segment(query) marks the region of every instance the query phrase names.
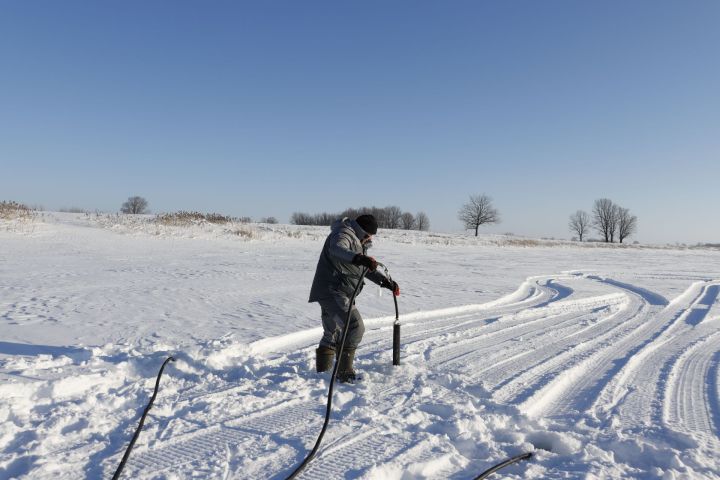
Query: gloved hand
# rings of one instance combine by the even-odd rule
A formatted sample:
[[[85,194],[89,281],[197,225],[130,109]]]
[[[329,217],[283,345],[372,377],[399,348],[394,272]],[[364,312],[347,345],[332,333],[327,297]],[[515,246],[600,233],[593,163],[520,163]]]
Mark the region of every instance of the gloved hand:
[[[369,269],[369,271],[374,272],[377,268],[377,261],[372,257],[360,254],[356,254],[352,261],[353,265],[363,266]]]
[[[400,294],[400,290],[399,286],[397,282],[386,279],[384,279],[381,283],[380,287],[386,288],[392,291],[393,291],[394,296],[399,296]]]

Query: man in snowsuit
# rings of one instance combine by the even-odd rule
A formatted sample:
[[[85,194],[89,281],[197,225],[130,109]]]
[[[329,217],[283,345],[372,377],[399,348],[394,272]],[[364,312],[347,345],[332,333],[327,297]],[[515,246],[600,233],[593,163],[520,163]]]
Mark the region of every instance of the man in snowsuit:
[[[339,360],[338,380],[342,382],[352,382],[356,380],[353,364],[356,349],[364,333],[363,319],[354,304],[350,305],[352,295],[364,268],[368,270],[366,277],[375,283],[392,291],[397,297],[400,292],[398,285],[376,270],[377,262],[373,257],[367,256],[367,250],[371,245],[372,236],[376,234],[378,225],[373,215],[362,215],[353,220],[346,217],[334,223],[322,249],[311,289],[309,302],[319,302],[321,309],[321,315],[324,333],[316,353],[316,371],[321,372],[328,370],[332,367],[335,352],[342,339],[342,330],[347,318],[347,311],[351,308],[348,331],[342,354]],[[362,284],[358,290],[358,295],[362,288]]]

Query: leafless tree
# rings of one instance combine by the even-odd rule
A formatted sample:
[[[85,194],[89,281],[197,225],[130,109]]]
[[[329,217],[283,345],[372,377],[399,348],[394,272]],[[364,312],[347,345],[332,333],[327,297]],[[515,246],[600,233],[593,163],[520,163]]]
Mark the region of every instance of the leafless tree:
[[[635,233],[637,228],[637,217],[630,214],[629,209],[623,208],[618,208],[618,217],[617,221],[618,227],[618,238],[620,243],[622,243],[624,239],[631,235]]]
[[[387,210],[383,208],[375,207],[369,208],[363,208],[359,209],[359,215],[364,214],[368,214],[373,215],[378,223],[378,228],[389,228],[389,216]],[[352,218],[357,218],[355,217],[349,217]]]
[[[430,223],[428,215],[424,212],[418,212],[415,217],[415,228],[420,231],[428,231],[430,227]]]
[[[147,206],[148,208],[148,204],[147,200],[142,197],[138,196],[132,196],[124,203],[121,208],[121,212],[127,214],[141,214],[148,213]]]
[[[269,216],[271,217],[265,217],[261,218],[259,223],[276,224],[278,223],[278,221],[275,217]]]
[[[387,215],[387,228],[396,229],[400,228],[402,220],[402,216],[403,212],[399,207],[395,206],[389,206],[385,208]]]
[[[603,198],[595,201],[593,208],[593,223],[596,229],[603,237],[605,242],[613,242],[615,233],[617,228],[617,221],[618,207],[609,199]]]
[[[393,221],[391,217],[391,213],[388,209],[388,207],[382,208],[374,206],[370,208],[360,208],[360,214],[369,214],[373,215],[378,223],[378,228],[392,228]]]
[[[401,224],[403,229],[408,230],[412,230],[415,226],[415,218],[412,213],[408,212],[406,212],[402,214],[401,219]]]
[[[582,242],[585,235],[589,231],[591,223],[590,217],[588,213],[581,210],[579,210],[570,216],[569,227],[572,232],[576,233],[578,237],[580,242]]]
[[[466,229],[475,229],[475,236],[478,236],[478,227],[484,224],[492,224],[501,222],[498,210],[492,206],[492,199],[483,193],[482,195],[471,195],[469,202],[463,205],[458,214],[459,220],[463,222]]]
[[[300,212],[294,212],[291,216],[290,223],[296,225],[310,225],[310,215],[306,213]]]

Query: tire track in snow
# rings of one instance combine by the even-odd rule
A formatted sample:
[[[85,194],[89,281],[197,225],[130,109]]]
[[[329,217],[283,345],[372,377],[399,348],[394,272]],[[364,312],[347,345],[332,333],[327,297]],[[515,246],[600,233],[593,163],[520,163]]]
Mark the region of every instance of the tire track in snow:
[[[646,341],[638,345],[633,354],[617,373],[610,383],[605,387],[592,407],[595,417],[602,420],[612,418],[626,428],[655,426],[662,423],[663,411],[672,407],[663,405],[665,398],[665,385],[669,380],[670,373],[674,364],[688,347],[698,340],[698,334],[702,335],[701,331],[693,328],[686,320],[697,309],[708,311],[700,306],[707,291],[708,283],[698,282],[691,286],[647,323],[659,326],[657,332]],[[696,316],[697,324],[702,320]]]
[[[548,307],[521,312],[509,318],[502,318],[483,331],[479,331],[471,338],[458,340],[449,345],[445,343],[428,351],[429,365],[436,366],[467,365],[470,361],[479,358],[483,358],[483,365],[496,366],[509,360],[519,358],[535,348],[536,342],[545,345],[541,340],[547,336],[548,327],[552,327],[557,335],[572,336],[587,327],[585,322],[597,318],[597,313],[586,313],[585,309],[598,310],[611,309],[622,303],[622,298],[615,296],[601,296],[573,302],[564,302]]]
[[[459,336],[467,335],[471,329],[483,328],[488,324],[497,320],[502,316],[532,308],[538,305],[550,303],[559,296],[558,291],[539,283],[546,280],[542,277],[533,277],[528,279],[513,293],[495,301],[484,304],[425,312],[415,312],[411,314],[401,316],[403,344],[408,344],[420,340],[437,337],[444,334],[453,334]],[[366,331],[360,349],[374,348],[376,344],[386,343],[392,336],[392,322],[389,317],[386,324],[378,328]],[[370,320],[370,325],[377,324],[374,320]]]
[[[410,358],[416,355],[421,355],[427,365],[433,368],[453,363],[467,364],[467,361],[496,350],[497,345],[504,342],[511,342],[517,347],[516,338],[534,335],[541,335],[548,324],[563,325],[570,329],[579,328],[573,325],[577,316],[583,315],[582,310],[591,306],[606,306],[618,301],[617,295],[595,297],[572,301],[555,301],[567,297],[573,290],[552,282],[553,288],[538,284],[538,288],[543,291],[543,295],[530,305],[525,302],[525,308],[519,310],[516,304],[509,305],[502,310],[494,310],[484,313],[444,319],[441,327],[437,329],[435,321],[429,329],[425,324],[404,324],[402,332],[403,358]],[[382,333],[383,337],[372,344],[383,344],[386,349],[390,346],[391,330],[388,326]],[[551,284],[551,279],[546,284]]]
[[[311,480],[322,480],[340,478],[346,478],[347,473],[354,470],[361,471],[384,458],[392,458],[407,448],[406,442],[395,435],[384,432],[379,428],[373,428],[368,430],[352,433],[345,436],[338,442],[324,447],[320,453],[299,476],[299,478]]]
[[[136,452],[130,459],[125,469],[127,478],[151,478],[156,477],[158,473],[171,469],[176,473],[185,465],[192,465],[192,469],[197,469],[199,463],[210,462],[203,467],[206,469],[219,460],[229,444],[239,448],[250,458],[257,458],[264,450],[257,436],[244,431],[228,427],[223,424],[206,430],[190,439],[185,439],[164,444],[158,449],[152,448]]]
[[[139,444],[127,465],[126,469],[131,478],[145,478],[145,474],[151,477],[159,472],[171,469],[175,472],[182,470],[185,465],[192,464],[190,468],[196,468],[198,463],[216,457],[230,445],[237,449],[242,449],[245,455],[256,458],[261,451],[267,450],[267,443],[281,444],[289,440],[295,441],[310,440],[308,433],[319,430],[324,412],[323,407],[319,402],[311,400],[287,401],[268,409],[262,408],[245,414],[236,411],[226,412],[218,418],[214,416],[212,424],[200,426],[193,430],[165,440],[148,439],[149,443]],[[300,426],[306,433],[294,436]]]
[[[133,478],[154,478],[158,473],[172,469],[173,473],[177,474],[187,468],[187,473],[211,469],[229,446],[242,450],[243,456],[257,459],[264,451],[266,455],[277,452],[268,452],[268,447],[283,445],[294,445],[295,456],[286,452],[272,463],[280,470],[294,468],[313,445],[324,417],[324,404],[313,399],[292,401],[267,410],[260,409],[250,414],[235,415],[214,424],[170,439],[142,446],[130,460],[126,469]],[[364,419],[346,418],[340,426],[342,431],[338,433],[337,428],[329,431],[320,452],[300,478],[339,478],[349,470],[369,467],[381,460],[389,460],[399,452],[408,448],[407,439],[401,440],[383,431],[382,427],[363,429]],[[372,407],[374,416],[385,417],[389,411],[398,408],[397,396],[405,398],[405,392],[413,388],[406,383],[389,385],[372,385],[364,391],[365,397],[384,399]],[[252,472],[242,468],[233,472],[233,478],[256,478]],[[332,414],[336,421],[340,412],[335,408]],[[234,470],[229,464],[222,468]]]
[[[720,348],[717,335],[720,334],[720,322],[706,319],[712,305],[717,301],[720,290],[720,285],[712,283],[704,284],[693,303],[679,316],[683,321],[678,323],[677,328],[670,332],[662,347],[652,351],[648,360],[654,365],[663,365],[660,369],[655,371],[647,367],[638,371],[638,378],[650,381],[656,374],[656,399],[651,401],[648,409],[652,408],[652,423],[667,425],[676,430],[689,433],[694,436],[717,437],[720,433],[713,425],[713,407],[716,403],[717,394],[710,391],[711,380],[710,373],[713,357]],[[630,398],[648,402],[650,396],[636,395]]]
[[[582,406],[593,398],[593,391],[611,375],[611,367],[617,356],[618,343],[622,346],[632,344],[632,340],[626,340],[642,328],[648,305],[633,299],[625,310],[621,310],[602,320],[592,327],[583,330],[578,338],[571,337],[555,342],[555,348],[548,349],[546,344],[532,356],[538,360],[528,368],[509,380],[501,383],[494,393],[495,400],[516,404],[529,415],[558,415],[582,410]]]
[[[651,316],[661,310],[662,297],[639,287],[596,277],[586,277],[623,290],[631,301],[628,316],[613,329],[598,337],[564,352],[556,358],[550,358],[519,378],[520,392],[514,392],[515,385],[506,385],[497,397],[518,404],[521,409],[531,416],[551,415],[560,416],[586,411],[593,403],[598,394],[632,358],[643,345],[650,342],[668,325],[667,321]],[[528,375],[533,380],[525,387]]]
[[[404,417],[413,411],[414,407],[406,408],[409,401],[406,392],[421,393],[425,387],[416,380],[405,380],[405,382],[385,389],[380,409],[372,407],[372,420],[379,418],[387,419],[388,423],[367,429],[363,418],[355,419],[351,418],[346,432],[342,434],[322,448],[318,456],[299,477],[316,480],[331,478],[345,478],[354,471],[361,471],[375,465],[388,462],[409,451],[414,451],[412,463],[416,465],[436,459],[438,455],[434,448],[429,448],[425,445],[432,436],[426,432],[407,427],[403,422]],[[434,406],[436,416],[448,413],[446,407],[455,403],[460,404],[468,399],[446,388],[436,385],[435,388],[442,388],[444,405],[435,405],[422,410],[432,412]],[[403,399],[399,402],[395,401],[394,395]]]
[[[568,366],[588,358],[634,328],[639,310],[639,306],[626,301],[622,305],[616,306],[611,304],[603,309],[598,308],[595,312],[577,317],[578,324],[582,327],[571,333],[552,328],[552,339],[548,343],[547,335],[541,338],[536,349],[531,345],[509,359],[500,362],[479,372],[492,389],[494,400],[509,403],[522,403],[542,385],[567,370]]]
[[[720,438],[720,351],[716,351],[710,364],[710,368],[708,373],[707,394],[710,412],[716,435]]]
[[[717,358],[720,351],[720,330],[710,334],[704,333],[695,337],[695,343],[682,353],[673,364],[668,379],[668,386],[663,403],[663,422],[674,429],[680,431],[709,436],[720,436],[720,431],[714,414],[717,410],[718,402],[716,387],[717,381],[713,381],[712,374],[717,372]]]

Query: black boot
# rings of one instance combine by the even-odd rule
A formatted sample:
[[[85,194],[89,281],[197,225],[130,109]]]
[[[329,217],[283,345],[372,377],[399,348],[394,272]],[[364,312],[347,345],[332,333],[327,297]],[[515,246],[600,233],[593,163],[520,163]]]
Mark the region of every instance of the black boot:
[[[326,371],[332,369],[335,354],[335,350],[329,347],[324,346],[320,345],[316,350],[316,370],[318,373]]]
[[[355,353],[355,349],[344,348],[340,358],[337,377],[338,381],[345,383],[354,383],[358,378],[353,368],[353,365]]]

